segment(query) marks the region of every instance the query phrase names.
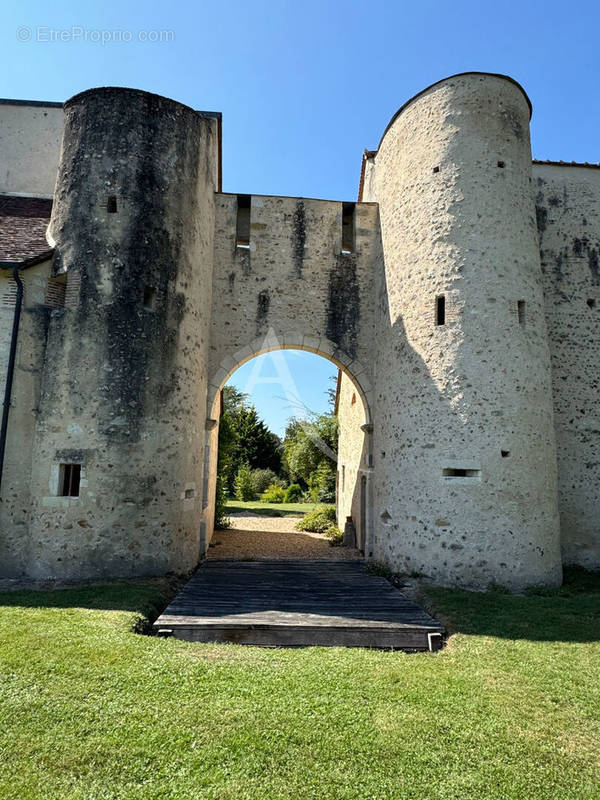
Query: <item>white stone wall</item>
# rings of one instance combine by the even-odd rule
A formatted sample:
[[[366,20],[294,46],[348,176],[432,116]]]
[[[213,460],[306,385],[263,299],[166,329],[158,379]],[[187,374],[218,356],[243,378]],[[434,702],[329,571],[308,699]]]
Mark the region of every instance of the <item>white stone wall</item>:
[[[5,101],[0,103],[0,192],[30,194],[37,196],[49,197],[53,195],[57,173],[64,119],[62,107],[50,104],[41,104],[30,105],[24,102],[12,103]]]
[[[552,379],[559,473],[559,503],[563,557],[565,563],[597,568],[600,564],[600,220],[600,168],[533,164],[533,190],[537,211],[546,313],[552,359]]]
[[[361,385],[368,392],[368,364],[374,332],[374,319],[372,303],[375,264],[380,252],[376,205],[356,204],[356,244],[354,254],[341,255],[342,203],[291,197],[252,196],[250,249],[235,247],[237,196],[233,194],[218,194],[216,200],[215,265],[212,315],[211,358],[211,377],[217,377],[217,386],[221,386],[225,377],[246,360],[257,354],[256,345],[272,332],[269,340],[287,346],[305,346],[341,362],[354,374],[366,373]],[[331,308],[332,299],[339,305]]]
[[[211,318],[210,371],[207,418],[219,419],[219,392],[230,376],[241,364],[262,352],[284,348],[304,349],[320,354],[346,369],[356,380],[366,422],[370,414],[372,379],[371,353],[375,336],[374,317],[374,277],[381,260],[381,247],[377,219],[377,206],[357,203],[355,211],[355,245],[353,254],[342,254],[342,203],[302,198],[263,196],[252,196],[249,249],[236,247],[237,194],[217,194],[216,199],[215,262]],[[211,501],[205,515],[209,540],[212,533],[212,513],[214,493],[214,470],[209,484]],[[214,430],[210,436],[213,454],[216,447],[216,434]],[[282,383],[282,397],[287,388]]]

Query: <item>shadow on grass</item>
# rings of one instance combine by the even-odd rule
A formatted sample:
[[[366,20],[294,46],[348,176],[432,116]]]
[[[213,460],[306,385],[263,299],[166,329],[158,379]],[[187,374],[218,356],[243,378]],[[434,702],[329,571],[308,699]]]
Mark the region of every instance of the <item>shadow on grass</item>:
[[[509,639],[523,639],[535,641],[589,642],[600,641],[600,571],[592,572],[575,567],[567,567],[564,572],[563,586],[553,589],[535,588],[522,595],[514,595],[500,588],[492,588],[484,593],[452,589],[427,587],[425,594],[432,604],[430,610],[446,627],[449,632]]]
[[[176,588],[170,580],[158,579],[134,580],[115,583],[98,584],[94,583],[74,587],[50,589],[15,590],[0,592],[0,607],[53,608],[80,608],[110,611],[121,611],[134,612],[148,619],[155,618],[174,595]]]
[[[572,567],[565,569],[563,585],[556,589],[535,589],[524,595],[514,595],[497,587],[483,593],[452,589],[426,587],[425,594],[430,602],[428,611],[444,624],[449,632],[518,640],[580,642],[600,641],[600,572],[591,572]],[[147,579],[46,590],[17,590],[0,592],[0,606],[36,608],[79,608],[133,612],[149,620],[154,620],[168,604],[184,580]]]

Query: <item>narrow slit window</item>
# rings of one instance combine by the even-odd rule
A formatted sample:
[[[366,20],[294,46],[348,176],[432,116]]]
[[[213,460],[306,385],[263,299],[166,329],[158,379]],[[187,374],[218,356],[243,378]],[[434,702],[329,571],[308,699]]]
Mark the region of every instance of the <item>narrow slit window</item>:
[[[250,228],[251,206],[251,195],[237,195],[237,212],[236,235],[236,245],[238,248],[249,249],[250,243]]]
[[[157,292],[156,288],[152,286],[146,285],[143,292],[143,305],[145,309],[150,310],[155,310],[157,302]]]
[[[446,300],[445,295],[440,295],[436,297],[435,310],[435,320],[437,326],[442,326],[446,324]]]
[[[62,464],[60,470],[60,495],[66,497],[78,497],[79,495],[81,474],[81,464]]]
[[[445,478],[460,478],[479,477],[481,473],[480,469],[458,468],[443,468],[442,473]]]
[[[519,300],[517,303],[517,311],[519,324],[524,327],[526,323],[526,304],[524,300]]]
[[[347,254],[355,252],[355,203],[342,203],[342,253]]]
[[[117,213],[117,199],[115,195],[110,195],[107,199],[107,203],[106,208],[108,213]]]

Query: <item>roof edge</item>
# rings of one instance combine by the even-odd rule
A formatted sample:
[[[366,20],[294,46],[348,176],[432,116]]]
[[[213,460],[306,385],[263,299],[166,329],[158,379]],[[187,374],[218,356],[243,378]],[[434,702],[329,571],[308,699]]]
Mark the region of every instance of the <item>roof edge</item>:
[[[48,108],[62,108],[64,103],[57,102],[13,99],[5,98],[0,98],[0,105],[28,106]]]
[[[533,159],[531,164],[538,165],[544,165],[564,167],[576,167],[583,168],[600,169],[600,162],[596,163],[590,162],[561,161],[549,160]]]
[[[54,248],[53,248],[37,255],[20,261],[0,261],[0,269],[12,269],[15,265],[20,269],[26,269],[51,259],[54,253]]]

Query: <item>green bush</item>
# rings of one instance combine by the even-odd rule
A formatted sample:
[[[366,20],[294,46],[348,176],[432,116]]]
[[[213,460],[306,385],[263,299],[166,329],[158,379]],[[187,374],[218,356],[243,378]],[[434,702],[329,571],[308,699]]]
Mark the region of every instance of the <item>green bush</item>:
[[[283,503],[285,495],[285,493],[282,487],[276,484],[272,484],[261,496],[261,501],[268,503]]]
[[[224,487],[224,478],[218,474],[216,482],[215,510],[214,523],[215,529],[222,529],[230,527],[230,520],[225,511],[227,499]]]
[[[252,478],[252,474],[249,466],[247,463],[243,463],[238,469],[234,482],[235,494],[237,500],[244,501],[252,501],[256,499],[256,495]]]
[[[263,469],[252,469],[252,478],[255,494],[259,496],[266,492],[272,484],[279,484],[279,480],[275,472],[270,469],[267,468]]]
[[[336,499],[336,478],[335,463],[328,461],[323,461],[313,473],[309,477],[309,496],[313,502],[328,503],[333,503]]]
[[[341,544],[343,539],[343,532],[335,524],[331,524],[325,529],[324,534],[329,540],[331,545],[335,546]]]
[[[322,506],[308,513],[295,524],[296,529],[301,530],[319,533],[325,533],[330,526],[336,522],[336,511],[335,506]]]
[[[302,487],[298,484],[292,484],[285,490],[284,503],[295,503],[300,502],[303,494]]]

